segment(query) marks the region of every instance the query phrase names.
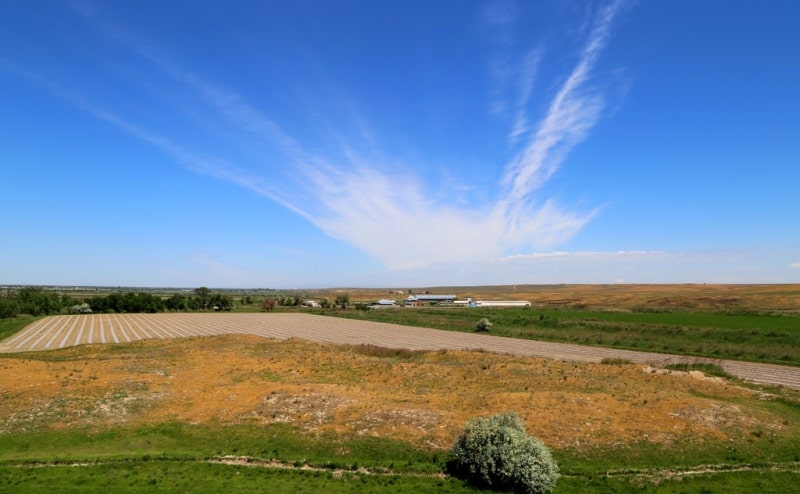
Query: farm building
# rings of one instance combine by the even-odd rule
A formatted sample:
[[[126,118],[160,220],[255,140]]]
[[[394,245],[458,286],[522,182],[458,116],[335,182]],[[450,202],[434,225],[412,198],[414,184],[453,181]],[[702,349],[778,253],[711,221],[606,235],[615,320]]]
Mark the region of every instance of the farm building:
[[[456,299],[456,295],[432,294],[422,294],[418,295],[409,295],[406,300],[406,305],[410,305],[414,306],[423,305],[427,303],[431,304],[434,303],[452,303]]]
[[[488,300],[486,301],[477,301],[471,306],[478,307],[528,307],[532,305],[529,301],[515,300]]]

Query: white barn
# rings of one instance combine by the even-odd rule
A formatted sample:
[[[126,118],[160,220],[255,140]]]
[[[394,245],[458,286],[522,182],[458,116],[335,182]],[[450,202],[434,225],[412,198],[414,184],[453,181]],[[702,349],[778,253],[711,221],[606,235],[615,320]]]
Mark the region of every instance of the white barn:
[[[528,307],[532,305],[529,301],[517,300],[489,300],[485,301],[476,301],[473,306],[480,307]]]

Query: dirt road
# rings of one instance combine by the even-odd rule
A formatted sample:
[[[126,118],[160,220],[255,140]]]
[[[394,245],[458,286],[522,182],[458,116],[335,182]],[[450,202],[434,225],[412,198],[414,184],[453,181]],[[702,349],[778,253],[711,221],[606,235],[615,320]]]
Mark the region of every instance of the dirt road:
[[[710,362],[718,364],[729,373],[745,380],[800,389],[800,368],[795,367],[690,357],[508,338],[481,334],[456,332],[297,313],[225,313],[221,314],[195,313],[173,314],[119,314],[54,316],[38,320],[10,338],[0,342],[0,353],[48,350],[84,344],[101,343],[118,343],[150,338],[168,338],[226,334],[249,334],[278,339],[298,338],[311,341],[338,344],[369,344],[378,346],[416,350],[480,350],[499,353],[597,363],[606,358],[616,358],[659,367],[674,363],[691,362]]]

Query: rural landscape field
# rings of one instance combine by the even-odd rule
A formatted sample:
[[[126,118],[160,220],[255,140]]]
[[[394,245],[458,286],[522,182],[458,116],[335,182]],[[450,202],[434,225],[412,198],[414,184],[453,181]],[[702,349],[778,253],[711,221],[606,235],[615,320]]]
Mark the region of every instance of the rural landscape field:
[[[561,472],[555,492],[744,492],[763,489],[769,492],[794,492],[800,478],[800,386],[790,381],[798,369],[800,286],[579,286],[432,288],[416,290],[482,298],[531,300],[531,308],[475,308],[305,309],[279,306],[270,313],[261,311],[258,296],[251,306],[236,304],[230,313],[88,314],[2,320],[0,429],[0,485],[15,492],[37,492],[46,488],[66,492],[118,491],[207,492],[229,491],[310,492],[474,492],[481,490],[449,471],[450,449],[468,419],[500,412],[516,412],[525,422],[528,433],[549,446]],[[783,369],[789,385],[775,386],[736,377],[721,364],[728,363]],[[630,333],[657,333],[645,341],[658,341],[660,332],[697,356],[682,357],[672,352],[632,351]],[[391,295],[387,291],[346,290],[352,305]],[[566,342],[538,342],[527,332],[563,330]],[[692,332],[727,341],[719,352],[708,343],[699,354]],[[473,326],[483,316],[495,322],[488,334],[476,334]],[[718,354],[754,345],[763,347],[730,360]],[[317,299],[342,293],[343,289],[303,294]],[[678,320],[704,325],[676,330]],[[591,345],[574,345],[590,331]],[[782,340],[782,345],[768,345],[769,338]]]
[[[0,494],[225,493],[726,493],[800,493],[800,97],[800,1],[737,1],[538,0],[338,1],[173,0],[169,1],[0,1],[0,161],[2,168],[0,267]]]

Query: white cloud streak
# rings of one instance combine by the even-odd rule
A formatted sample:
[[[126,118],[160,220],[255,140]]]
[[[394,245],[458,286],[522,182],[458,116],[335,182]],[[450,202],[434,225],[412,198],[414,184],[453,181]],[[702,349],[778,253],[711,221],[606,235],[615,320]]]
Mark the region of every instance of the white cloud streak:
[[[617,1],[603,9],[590,34],[579,61],[554,98],[535,136],[525,149],[507,166],[503,182],[507,187],[508,196],[511,203],[523,201],[529,194],[542,186],[556,171],[569,151],[578,143],[584,139],[587,132],[596,124],[603,106],[602,96],[585,88],[592,70],[608,40],[615,15],[621,7],[621,2]]]
[[[490,114],[501,115],[509,110],[509,104],[506,93],[510,84],[518,71],[510,54],[510,49],[514,38],[515,24],[519,16],[519,9],[515,2],[508,0],[497,0],[489,3],[483,10],[482,17],[483,24],[488,28],[490,41],[495,46],[496,50],[489,60],[489,73],[492,86],[489,107]]]
[[[470,262],[500,257],[509,251],[550,248],[572,237],[596,214],[564,211],[552,199],[538,199],[533,195],[556,171],[570,150],[584,138],[597,121],[603,108],[602,96],[588,87],[592,70],[608,40],[612,23],[621,3],[617,0],[601,11],[574,68],[556,93],[537,129],[517,156],[505,165],[503,197],[488,205],[467,207],[448,200],[435,200],[423,181],[412,175],[385,172],[379,162],[363,159],[353,152],[330,158],[311,154],[279,125],[232,90],[208,82],[169,60],[163,53],[88,9],[78,9],[92,25],[153,64],[165,75],[190,90],[233,127],[266,140],[284,155],[291,171],[268,185],[259,174],[224,159],[197,156],[170,140],[133,124],[118,116],[74,97],[73,102],[90,113],[161,149],[188,169],[253,190],[297,213],[329,235],[355,246],[379,260],[390,269],[406,269],[448,262]],[[530,130],[526,110],[532,95],[542,51],[538,49],[528,53],[521,65],[515,119],[509,138],[513,141],[523,138]],[[494,11],[494,21],[506,28],[516,15],[512,4],[502,4],[503,8]]]
[[[608,39],[615,14],[620,7],[619,1],[603,9],[573,70],[554,98],[538,130],[520,154],[507,165],[503,182],[506,186],[505,197],[488,208],[458,209],[426,199],[424,187],[416,181],[387,175],[374,168],[355,167],[355,174],[333,169],[311,177],[324,207],[316,214],[311,214],[312,222],[329,234],[359,247],[392,268],[405,268],[443,262],[466,262],[498,256],[513,248],[546,248],[559,244],[576,234],[597,212],[577,213],[564,211],[552,200],[534,201],[532,195],[556,170],[572,147],[583,139],[598,119],[603,106],[601,96],[587,89],[592,69]],[[518,115],[510,138],[516,138],[524,134],[528,126],[524,110],[531,96],[541,51],[534,51],[529,54],[523,65],[519,89]],[[494,21],[505,25],[513,20],[513,12],[506,7]]]
[[[542,55],[542,50],[538,49],[529,53],[523,62],[521,68],[521,75],[518,88],[519,94],[518,101],[515,110],[516,114],[512,129],[509,137],[510,143],[515,144],[525,134],[529,132],[528,111],[528,105],[533,93],[538,68]]]

